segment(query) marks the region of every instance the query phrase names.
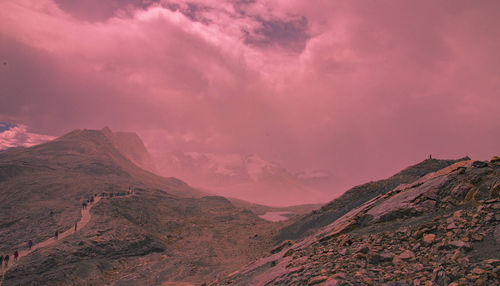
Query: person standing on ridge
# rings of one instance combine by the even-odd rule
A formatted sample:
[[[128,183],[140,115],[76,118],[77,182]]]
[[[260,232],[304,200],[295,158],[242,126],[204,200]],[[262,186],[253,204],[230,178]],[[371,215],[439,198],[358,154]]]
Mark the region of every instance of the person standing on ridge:
[[[32,249],[33,243],[31,239],[30,239],[28,243],[29,249],[30,251]]]
[[[58,238],[59,233],[58,230],[56,230],[55,235],[54,234],[56,241]]]
[[[19,255],[18,251],[16,250],[14,253],[14,262],[17,262]]]
[[[77,230],[77,223],[75,223],[74,228],[75,233]]]

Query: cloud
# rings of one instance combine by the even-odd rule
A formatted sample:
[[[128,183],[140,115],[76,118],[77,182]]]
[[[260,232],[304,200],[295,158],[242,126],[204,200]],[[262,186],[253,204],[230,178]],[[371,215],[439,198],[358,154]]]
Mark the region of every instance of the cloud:
[[[117,130],[138,131],[153,152],[177,149],[188,151],[257,154],[295,170],[320,168],[329,170],[343,182],[339,188],[385,176],[432,154],[437,157],[460,157],[464,155],[485,159],[497,152],[499,112],[500,36],[497,1],[441,1],[396,2],[336,1],[260,0],[252,1],[89,1],[85,6],[76,1],[25,0],[0,2],[0,58],[7,64],[0,67],[0,117],[13,118],[42,132],[57,135],[75,128],[99,128],[108,125]]]
[[[28,132],[27,126],[8,123],[4,122],[0,122],[0,150],[3,150],[9,148],[21,146],[28,147],[46,142],[54,139],[56,137],[52,136]]]

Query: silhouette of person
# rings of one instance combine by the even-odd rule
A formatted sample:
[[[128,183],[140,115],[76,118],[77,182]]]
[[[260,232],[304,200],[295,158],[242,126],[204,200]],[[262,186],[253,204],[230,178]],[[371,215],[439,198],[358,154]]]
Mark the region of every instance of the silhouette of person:
[[[31,239],[30,239],[28,243],[29,248],[31,251],[33,244],[33,243]]]
[[[14,262],[16,262],[18,260],[19,254],[17,250],[14,252]]]
[[[55,233],[55,238],[57,241],[59,233],[57,229]]]
[[[74,228],[75,233],[77,230],[77,223],[75,223]]]

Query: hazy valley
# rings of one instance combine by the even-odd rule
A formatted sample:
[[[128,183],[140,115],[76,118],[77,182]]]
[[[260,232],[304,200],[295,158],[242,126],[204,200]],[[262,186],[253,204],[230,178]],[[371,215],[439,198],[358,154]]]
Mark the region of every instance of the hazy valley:
[[[170,283],[260,285],[294,285],[317,284],[327,285],[376,284],[394,282],[417,285],[428,283],[469,283],[476,280],[487,284],[498,279],[500,244],[500,158],[490,162],[472,161],[468,157],[458,160],[429,159],[409,167],[389,178],[354,187],[328,204],[287,207],[271,207],[213,195],[194,188],[179,179],[160,177],[142,168],[153,171],[157,169],[139,137],[132,133],[114,132],[107,128],[101,130],[76,130],[52,141],[27,148],[13,148],[0,152],[0,180],[1,204],[0,253],[10,253],[27,248],[28,239],[38,243],[52,237],[55,231],[69,231],[80,218],[81,202],[93,195],[104,196],[90,211],[91,218],[86,226],[65,238],[33,251],[5,270],[1,285],[166,285]],[[291,218],[280,222],[264,220],[258,216],[281,213]],[[129,195],[109,197],[110,193],[121,193]]]

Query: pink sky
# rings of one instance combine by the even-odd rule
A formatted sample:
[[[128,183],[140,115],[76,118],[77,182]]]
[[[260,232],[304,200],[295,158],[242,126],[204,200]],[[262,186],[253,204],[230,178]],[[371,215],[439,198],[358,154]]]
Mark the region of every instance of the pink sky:
[[[500,1],[375,1],[239,0],[181,1],[102,0],[82,1],[62,0],[0,1],[0,119],[22,123],[43,134],[60,135],[76,128],[101,128],[107,125],[114,130],[135,131],[141,136],[152,153],[181,149],[187,151],[256,154],[292,169],[323,168],[334,174],[343,188],[331,191],[338,194],[348,186],[388,176],[431,155],[441,158],[455,158],[467,155],[483,160],[500,153]]]

